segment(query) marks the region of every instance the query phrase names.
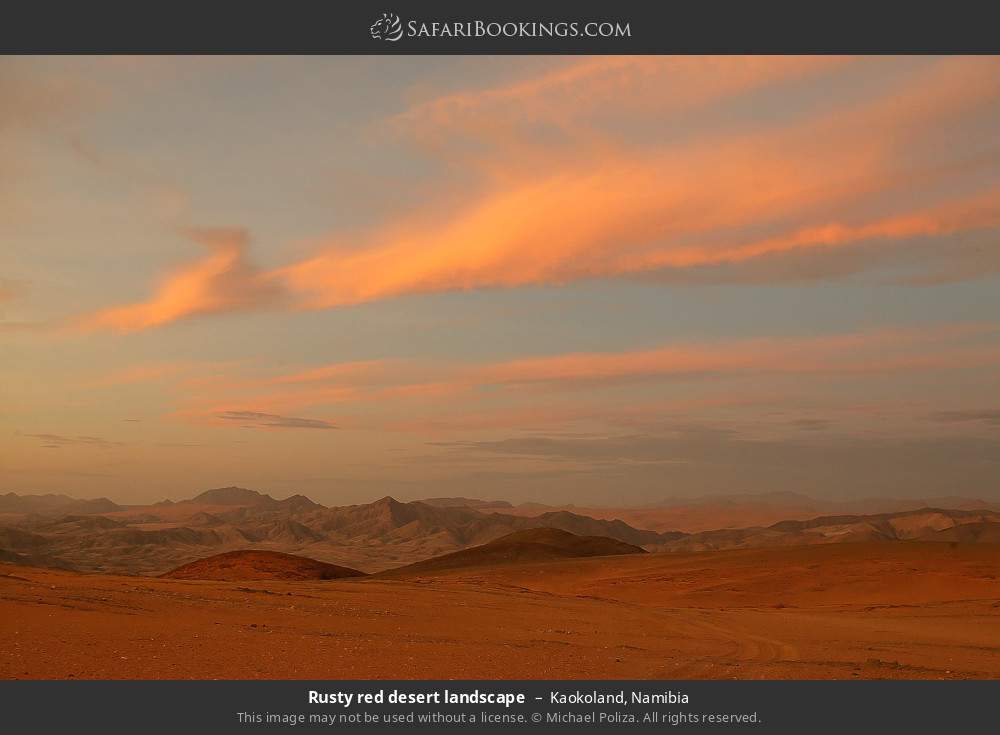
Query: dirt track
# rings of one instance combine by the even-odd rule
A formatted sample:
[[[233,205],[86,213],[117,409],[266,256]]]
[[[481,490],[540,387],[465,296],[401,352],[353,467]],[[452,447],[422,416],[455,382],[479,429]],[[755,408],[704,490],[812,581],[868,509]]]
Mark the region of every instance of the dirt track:
[[[373,579],[314,582],[205,582],[60,573],[0,564],[0,676],[7,678],[956,678],[1000,678],[1000,549],[991,545],[950,547],[946,544],[847,544],[698,554],[609,557],[445,573],[437,577],[396,581]]]

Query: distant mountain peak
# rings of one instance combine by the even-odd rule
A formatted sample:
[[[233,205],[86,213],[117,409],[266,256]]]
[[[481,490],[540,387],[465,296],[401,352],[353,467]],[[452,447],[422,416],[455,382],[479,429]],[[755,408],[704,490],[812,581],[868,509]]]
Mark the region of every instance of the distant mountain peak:
[[[79,499],[61,494],[29,495],[20,495],[10,492],[5,495],[0,495],[0,512],[54,514],[95,514],[119,511],[123,508],[105,497],[91,499]]]
[[[216,488],[207,490],[188,501],[193,503],[217,505],[258,505],[275,501],[271,496],[252,490],[236,486]]]
[[[208,490],[187,501],[180,501],[186,503],[211,505],[252,507],[270,509],[277,509],[281,508],[299,510],[318,508],[324,507],[303,495],[296,494],[282,500],[278,500],[268,494],[236,486],[230,486]]]
[[[278,502],[284,506],[296,508],[319,508],[326,507],[301,494],[295,494],[276,502]]]
[[[369,505],[374,508],[393,510],[399,509],[407,504],[387,495],[372,503]]]

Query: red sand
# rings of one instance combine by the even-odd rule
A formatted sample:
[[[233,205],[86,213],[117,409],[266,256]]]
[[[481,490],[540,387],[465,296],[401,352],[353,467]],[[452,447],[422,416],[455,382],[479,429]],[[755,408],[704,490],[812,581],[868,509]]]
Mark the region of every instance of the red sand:
[[[1000,547],[989,545],[895,543],[835,545],[690,554],[651,554],[593,558],[446,572],[403,580],[353,579],[318,582],[208,582],[66,573],[0,564],[0,676],[7,678],[975,678],[1000,677]]]

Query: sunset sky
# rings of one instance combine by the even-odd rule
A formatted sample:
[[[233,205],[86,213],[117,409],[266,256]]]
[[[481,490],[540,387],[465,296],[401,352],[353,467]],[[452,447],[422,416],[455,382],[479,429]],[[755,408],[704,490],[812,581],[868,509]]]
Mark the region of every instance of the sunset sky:
[[[421,57],[0,57],[0,492],[56,492],[136,503],[187,497],[205,488],[236,484],[282,496],[299,491],[327,505],[448,495],[576,504],[639,504],[697,495],[796,491],[823,498],[968,496],[1000,500],[1000,59],[987,57]]]

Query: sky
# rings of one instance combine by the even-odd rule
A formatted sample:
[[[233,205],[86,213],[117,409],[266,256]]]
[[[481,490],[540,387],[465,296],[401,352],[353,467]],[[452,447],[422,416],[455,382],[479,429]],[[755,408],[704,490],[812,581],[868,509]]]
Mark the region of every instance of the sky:
[[[137,503],[184,498],[210,487],[239,485],[283,496],[299,491],[326,505],[455,495],[560,504],[635,505],[710,495],[793,491],[824,499],[1000,496],[1000,59],[988,57],[35,57],[0,57],[0,492],[59,493]]]

